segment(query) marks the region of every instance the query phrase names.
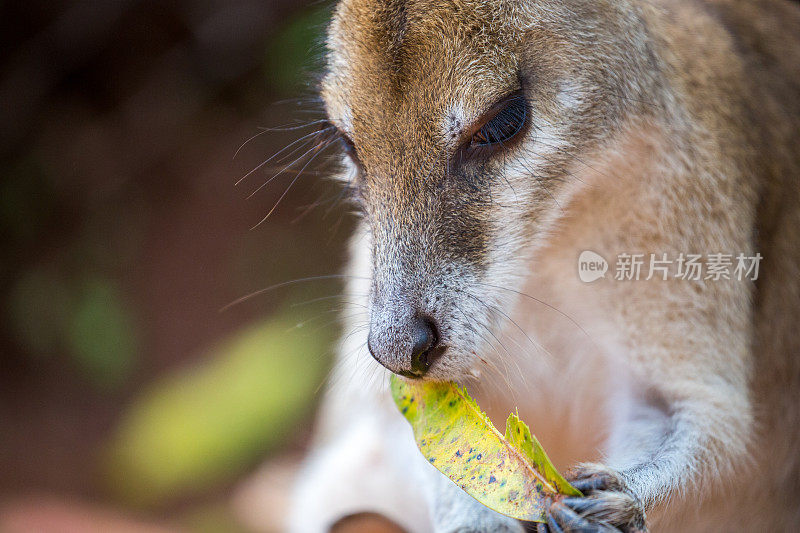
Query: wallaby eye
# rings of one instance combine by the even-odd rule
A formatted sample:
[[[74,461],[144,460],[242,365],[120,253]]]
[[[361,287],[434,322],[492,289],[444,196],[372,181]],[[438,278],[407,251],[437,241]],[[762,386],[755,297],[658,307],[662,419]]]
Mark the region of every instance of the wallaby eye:
[[[515,94],[499,104],[500,108],[493,117],[484,124],[472,137],[470,143],[470,147],[483,147],[493,145],[499,145],[513,140],[525,127],[527,120],[527,104],[522,94]]]
[[[347,135],[342,132],[337,132],[338,141],[340,142],[343,151],[350,156],[354,158],[356,157],[356,152],[355,145],[351,139]]]
[[[338,144],[342,152],[353,160],[355,163],[360,164],[356,151],[355,145],[348,135],[330,121],[323,121],[318,133],[318,144],[322,146],[326,146],[334,143]]]

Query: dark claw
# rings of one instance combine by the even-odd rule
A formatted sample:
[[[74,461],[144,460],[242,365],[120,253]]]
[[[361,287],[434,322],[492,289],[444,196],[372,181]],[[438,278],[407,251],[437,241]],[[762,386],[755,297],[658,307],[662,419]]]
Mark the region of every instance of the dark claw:
[[[548,518],[552,517],[559,525],[564,530],[574,533],[610,533],[618,530],[602,524],[593,523],[586,519],[580,516],[571,509],[560,502],[556,502],[550,508]]]
[[[546,512],[546,515],[548,527],[552,533],[564,533],[564,532],[561,526],[554,517],[549,508]],[[553,507],[551,505],[551,510]]]
[[[570,497],[566,497],[561,500],[563,504],[580,514],[584,514],[593,511],[602,506],[602,501],[597,499],[590,498]]]
[[[611,488],[611,480],[610,476],[600,475],[594,475],[584,478],[580,478],[570,481],[571,485],[586,495],[592,492],[602,490],[607,490]]]

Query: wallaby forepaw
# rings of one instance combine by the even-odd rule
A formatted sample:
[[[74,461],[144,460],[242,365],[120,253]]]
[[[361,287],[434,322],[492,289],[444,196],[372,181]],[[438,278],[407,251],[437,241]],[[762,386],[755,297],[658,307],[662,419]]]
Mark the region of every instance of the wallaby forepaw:
[[[627,487],[620,475],[612,470],[597,464],[585,464],[575,469],[567,476],[571,484],[583,493],[585,497],[562,497],[554,499],[546,513],[547,523],[538,524],[536,531],[540,533],[611,533],[615,532],[630,533],[645,533],[646,529],[644,508],[640,501]]]

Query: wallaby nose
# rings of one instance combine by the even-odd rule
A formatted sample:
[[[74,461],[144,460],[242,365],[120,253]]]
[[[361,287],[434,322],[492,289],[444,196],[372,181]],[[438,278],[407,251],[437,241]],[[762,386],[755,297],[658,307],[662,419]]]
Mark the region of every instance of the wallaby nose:
[[[418,316],[413,316],[400,323],[395,320],[390,324],[385,325],[382,320],[372,325],[368,339],[368,347],[372,356],[382,365],[393,372],[409,377],[423,377],[444,351],[440,346],[438,331],[434,322],[426,317]]]
[[[435,349],[438,343],[438,337],[436,329],[432,322],[421,317],[417,317],[414,321],[413,332],[413,346],[411,356],[411,373],[422,377],[427,372],[434,361]]]

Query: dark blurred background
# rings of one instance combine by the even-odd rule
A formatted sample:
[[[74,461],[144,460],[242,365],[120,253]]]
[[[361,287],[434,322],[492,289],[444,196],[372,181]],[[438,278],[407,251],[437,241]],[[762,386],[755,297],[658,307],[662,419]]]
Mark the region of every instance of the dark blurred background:
[[[284,281],[339,272],[351,222],[326,174],[325,156],[318,158],[298,178],[298,164],[259,189],[271,176],[303,151],[249,172],[295,139],[313,132],[321,115],[313,87],[330,4],[297,0],[99,0],[29,0],[0,3],[0,251],[0,531],[276,531],[293,467],[305,445],[336,332],[335,297],[341,287],[336,280],[319,280],[278,287],[222,311],[239,297]],[[297,180],[267,221],[260,223],[297,176]]]

